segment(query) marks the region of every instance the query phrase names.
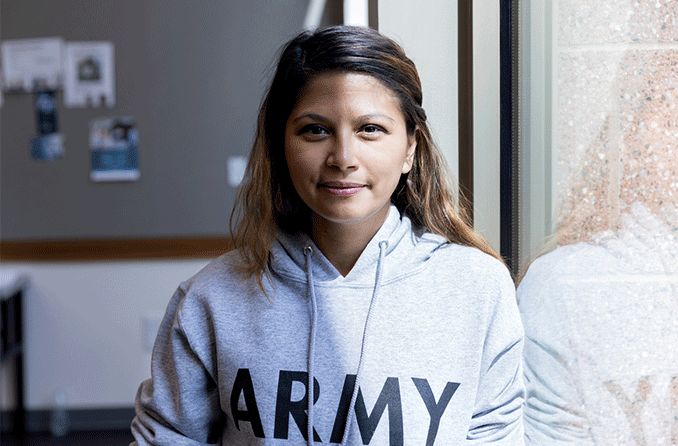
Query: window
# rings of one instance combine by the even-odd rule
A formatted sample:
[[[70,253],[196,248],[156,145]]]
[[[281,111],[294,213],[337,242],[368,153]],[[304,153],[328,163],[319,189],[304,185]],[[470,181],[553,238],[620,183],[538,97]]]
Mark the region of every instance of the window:
[[[678,444],[678,312],[678,2],[671,0],[614,0],[603,2],[580,0],[526,0],[520,4],[517,38],[518,72],[517,113],[511,117],[518,125],[513,149],[519,168],[512,171],[519,178],[517,235],[520,284],[518,298],[527,336],[525,359],[528,392],[525,427],[531,444],[551,444],[557,439],[598,444]]]

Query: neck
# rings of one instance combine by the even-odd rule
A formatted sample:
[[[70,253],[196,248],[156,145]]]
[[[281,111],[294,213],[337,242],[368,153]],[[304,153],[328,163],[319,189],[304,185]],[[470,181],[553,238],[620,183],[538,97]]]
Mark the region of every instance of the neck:
[[[313,217],[311,235],[314,242],[336,269],[344,276],[350,272],[367,245],[377,232],[384,222],[388,213],[388,206],[384,212],[379,212],[384,215],[364,221],[350,224],[331,222],[316,216]]]

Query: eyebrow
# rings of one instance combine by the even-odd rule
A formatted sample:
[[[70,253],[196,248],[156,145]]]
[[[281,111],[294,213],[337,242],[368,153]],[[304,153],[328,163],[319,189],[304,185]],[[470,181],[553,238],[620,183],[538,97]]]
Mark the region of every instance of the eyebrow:
[[[309,118],[313,120],[324,122],[330,121],[329,119],[322,115],[314,113],[304,113],[293,120],[295,123],[305,118]],[[368,120],[372,119],[379,118],[385,119],[395,124],[395,120],[387,115],[376,113],[360,115],[356,120],[359,121]]]

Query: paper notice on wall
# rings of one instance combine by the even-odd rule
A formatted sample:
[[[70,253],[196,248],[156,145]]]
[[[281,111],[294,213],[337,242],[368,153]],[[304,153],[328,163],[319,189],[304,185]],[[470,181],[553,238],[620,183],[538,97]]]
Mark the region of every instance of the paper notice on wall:
[[[27,39],[7,40],[2,43],[2,63],[3,87],[4,91],[21,92],[32,92],[38,90],[50,89],[52,90],[60,88],[62,83],[63,61],[63,40],[59,38],[41,38],[39,39]]]
[[[115,103],[115,80],[114,57],[114,45],[110,42],[68,42],[65,48],[64,85],[64,106],[69,107],[113,107]]]
[[[140,179],[140,173],[138,163],[138,133],[135,120],[130,117],[117,117],[115,118],[104,118],[96,119],[90,122],[90,137],[91,163],[90,180],[95,181],[134,181]]]

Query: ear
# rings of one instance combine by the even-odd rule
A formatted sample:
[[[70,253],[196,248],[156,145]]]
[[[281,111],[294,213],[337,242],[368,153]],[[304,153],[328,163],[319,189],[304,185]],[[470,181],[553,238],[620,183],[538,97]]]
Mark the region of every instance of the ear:
[[[404,161],[401,173],[404,174],[408,173],[411,169],[413,165],[414,161],[414,157],[416,150],[417,145],[416,134],[418,130],[416,128],[412,135],[408,136],[408,149],[407,149],[405,161]]]

